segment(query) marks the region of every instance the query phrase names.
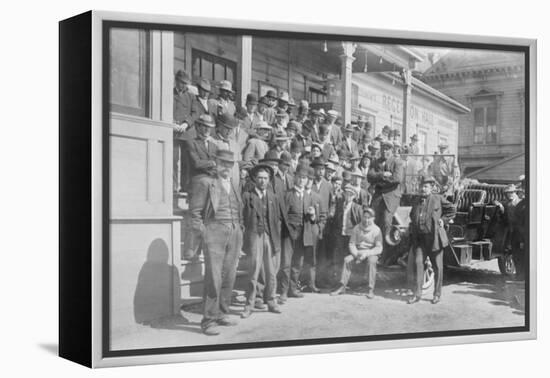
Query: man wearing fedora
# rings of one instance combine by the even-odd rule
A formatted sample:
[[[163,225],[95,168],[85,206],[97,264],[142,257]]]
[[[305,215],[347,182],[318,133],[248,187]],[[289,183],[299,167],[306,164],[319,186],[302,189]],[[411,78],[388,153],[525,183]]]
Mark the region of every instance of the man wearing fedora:
[[[512,256],[516,270],[516,274],[519,278],[523,278],[525,271],[525,251],[524,247],[526,231],[525,224],[526,210],[527,201],[519,197],[518,193],[518,189],[513,183],[506,187],[504,191],[507,198],[506,202],[503,204],[498,201],[493,202],[498,208],[498,213],[499,217],[503,222],[506,227],[506,231],[504,239],[504,246],[505,250],[511,251]]]
[[[265,121],[260,121],[255,127],[255,132],[251,133],[246,146],[243,152],[243,160],[255,164],[262,159],[269,149],[268,141],[271,137],[272,127],[268,125]]]
[[[186,131],[193,122],[192,109],[194,101],[194,96],[188,90],[188,85],[192,84],[189,76],[184,70],[178,70],[175,76],[175,85],[173,91],[173,120],[174,124],[173,145],[173,188],[174,192],[183,191],[187,190],[184,176],[185,172],[184,167],[182,163],[183,149]]]
[[[229,115],[234,116],[236,109],[234,102],[231,100],[231,96],[236,92],[233,91],[231,82],[227,80],[222,80],[219,85],[219,95],[217,99],[210,99],[208,102],[208,106],[209,112],[212,116],[217,117],[224,113]]]
[[[193,194],[190,201],[190,210],[193,229],[202,233],[204,242],[205,267],[204,288],[203,318],[201,322],[201,328],[206,335],[216,335],[220,333],[219,326],[228,326],[236,324],[227,317],[236,275],[236,270],[243,239],[242,228],[242,213],[243,205],[241,196],[236,185],[231,179],[231,172],[236,162],[234,152],[227,150],[217,150],[215,157],[216,173],[212,176],[202,176],[193,187]]]
[[[198,94],[195,98],[192,109],[192,115],[194,119],[197,119],[200,115],[208,113],[208,99],[211,92],[211,87],[210,82],[206,79],[200,78],[198,82],[197,81]]]
[[[216,125],[215,132],[211,139],[212,143],[219,149],[232,151],[237,159],[241,161],[241,150],[242,150],[237,142],[233,137],[234,132],[238,126],[238,122],[236,118],[226,113],[222,113],[216,120]],[[234,165],[231,177],[234,182],[238,185],[240,176],[238,165]]]
[[[366,262],[368,275],[368,289],[366,297],[370,299],[374,298],[374,291],[376,279],[377,265],[378,257],[382,250],[382,234],[380,229],[374,222],[374,211],[366,205],[363,204],[361,222],[353,228],[348,244],[349,254],[345,257],[341,271],[340,281],[336,288],[329,295],[338,295],[344,293],[352,273],[354,266]]]
[[[281,91],[277,100],[276,114],[278,118],[279,117],[279,113],[282,118],[282,122],[285,128],[290,119],[288,112],[289,96],[287,92],[283,91]]]
[[[410,214],[411,221],[409,227],[413,256],[416,269],[414,274],[415,280],[408,280],[416,283],[413,289],[413,296],[409,298],[408,303],[412,304],[420,301],[422,294],[422,288],[424,277],[424,264],[427,256],[429,257],[434,271],[434,291],[432,303],[436,304],[440,301],[443,278],[443,249],[449,245],[446,231],[444,227],[455,216],[456,212],[454,205],[447,201],[443,196],[432,193],[433,187],[436,181],[432,176],[423,176],[420,183],[420,197],[416,203],[414,203]]]
[[[401,194],[401,183],[403,179],[403,160],[393,157],[393,143],[384,140],[381,144],[381,152],[380,157],[372,162],[368,173],[367,178],[371,186],[374,186],[374,192],[372,197],[371,206],[375,212],[375,222],[382,231],[383,235],[389,232],[393,220],[393,216],[400,204]],[[380,259],[383,264],[389,257],[389,249],[384,237],[384,250]]]
[[[291,240],[292,248],[285,249],[281,262],[280,274],[281,280],[281,294],[280,301],[284,303],[287,297],[303,297],[303,294],[299,292],[298,282],[304,260],[305,257],[308,263],[312,263],[314,240],[317,236],[317,222],[318,216],[311,195],[307,194],[306,187],[308,180],[308,166],[304,164],[299,164],[294,175],[294,185],[293,189],[285,193],[284,201],[288,224],[288,236]]]
[[[339,115],[337,111],[331,109],[327,111],[327,118],[325,123],[327,126],[328,132],[330,136],[330,140],[333,146],[340,146],[342,142],[343,137],[342,132],[340,126],[336,123]]]
[[[276,121],[276,120],[275,116],[277,112],[276,109],[277,99],[277,95],[275,91],[273,90],[268,90],[265,96],[264,97],[264,101],[267,105],[264,114],[264,121],[268,123],[271,127]]]
[[[258,287],[263,289],[263,298],[268,307],[268,311],[275,313],[281,312],[275,300],[276,292],[276,277],[281,251],[281,225],[282,213],[278,198],[269,188],[270,182],[275,175],[271,166],[264,164],[258,164],[250,170],[249,174],[255,184],[254,189],[243,193],[243,215],[245,231],[244,238],[244,251],[248,257],[248,281],[246,291],[246,303],[241,317],[246,318],[250,316],[255,305]],[[263,285],[259,285],[258,278],[263,271]]]
[[[189,176],[186,181],[191,185],[199,176],[212,175],[215,171],[215,155],[217,148],[216,144],[212,142],[211,134],[216,125],[215,124],[213,117],[207,114],[202,114],[195,122],[196,136],[194,139],[185,141],[185,152],[186,150],[189,166]],[[191,186],[190,194],[192,195],[193,191]]]
[[[248,132],[249,130],[253,129],[255,123],[261,121],[263,117],[258,115],[257,111],[258,105],[258,101],[256,95],[249,93],[246,98],[245,106],[246,110],[246,117],[243,118],[242,123],[242,128]]]
[[[347,151],[353,154],[359,155],[359,151],[357,143],[353,138],[354,128],[351,124],[347,124],[343,129],[343,136],[342,143],[336,148],[338,149]]]

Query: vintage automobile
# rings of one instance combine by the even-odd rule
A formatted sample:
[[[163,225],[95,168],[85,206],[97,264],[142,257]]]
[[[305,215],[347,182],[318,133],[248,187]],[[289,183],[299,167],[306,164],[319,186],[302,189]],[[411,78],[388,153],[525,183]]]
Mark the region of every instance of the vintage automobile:
[[[409,214],[415,201],[419,199],[418,186],[420,176],[424,174],[432,174],[437,180],[435,191],[447,197],[456,207],[456,216],[446,230],[451,245],[444,250],[444,264],[447,266],[468,268],[476,261],[498,259],[498,267],[502,274],[510,275],[516,273],[511,253],[506,244],[506,236],[507,228],[498,213],[495,201],[502,202],[506,201],[505,189],[507,185],[482,183],[469,179],[461,179],[454,155],[434,155],[401,155],[406,162],[403,185],[404,191],[400,206],[394,216],[393,226],[385,236],[387,243],[392,246],[385,265],[398,264],[407,265],[406,257],[410,249],[408,232],[410,220]],[[426,281],[431,278],[427,274]]]

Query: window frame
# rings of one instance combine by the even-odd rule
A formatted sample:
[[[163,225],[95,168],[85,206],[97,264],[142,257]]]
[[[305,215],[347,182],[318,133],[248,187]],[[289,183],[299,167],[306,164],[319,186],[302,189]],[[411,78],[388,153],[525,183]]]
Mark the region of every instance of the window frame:
[[[499,107],[500,109],[498,98],[496,94],[492,94],[472,98],[472,112],[471,110],[472,118],[472,124],[473,128],[472,141],[472,145],[494,145],[498,144],[500,124],[499,115]],[[476,113],[479,109],[482,111],[483,122],[482,126],[479,126],[476,121]],[[488,121],[489,109],[494,109],[494,124],[490,126]],[[476,136],[476,130],[481,127],[483,130],[482,141],[477,141]],[[489,134],[490,136],[489,128],[494,126],[494,139],[489,142]]]
[[[234,88],[237,81],[237,63],[233,61],[196,48],[191,48],[191,71],[194,81],[198,81],[199,78],[204,78],[210,81],[215,87],[222,81],[220,80],[214,80],[215,76],[216,65],[219,64],[224,66],[224,77],[222,80],[229,80]],[[211,67],[212,71],[209,76],[205,76],[202,71],[203,67],[202,61],[203,59],[211,63]],[[195,60],[200,58],[199,69],[199,75],[195,75]],[[230,80],[227,77],[228,67],[232,70],[233,76]]]
[[[110,110],[114,112],[146,118],[150,118],[151,114],[151,104],[150,99],[151,93],[151,66],[152,62],[151,47],[151,32],[143,29],[123,29],[126,30],[137,31],[139,34],[139,62],[140,66],[139,79],[139,107],[135,107],[112,102],[112,94],[109,100],[110,104]],[[111,55],[110,61],[111,61],[109,69],[113,68]],[[110,40],[110,46],[112,46],[112,40]],[[113,29],[111,29],[112,34]]]

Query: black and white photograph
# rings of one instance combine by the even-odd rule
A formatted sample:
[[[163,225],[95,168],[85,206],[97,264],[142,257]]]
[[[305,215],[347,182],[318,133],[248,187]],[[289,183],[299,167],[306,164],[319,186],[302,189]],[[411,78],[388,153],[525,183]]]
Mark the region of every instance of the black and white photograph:
[[[529,330],[529,279],[530,275],[529,204],[528,50],[519,46],[420,41],[400,39],[255,31],[175,25],[156,26],[108,21],[104,27],[104,126],[107,136],[109,212],[107,217],[108,247],[104,254],[106,289],[103,343],[113,355],[172,350],[214,350],[380,340],[522,332]]]

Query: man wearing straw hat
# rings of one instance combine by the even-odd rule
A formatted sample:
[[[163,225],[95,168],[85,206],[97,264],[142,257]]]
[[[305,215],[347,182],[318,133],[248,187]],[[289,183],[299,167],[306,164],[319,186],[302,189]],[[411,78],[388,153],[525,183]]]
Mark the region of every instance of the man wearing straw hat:
[[[201,323],[201,328],[206,335],[216,335],[220,333],[219,326],[230,326],[236,324],[226,314],[229,310],[236,273],[237,264],[243,240],[242,227],[242,211],[243,205],[240,194],[236,185],[231,179],[231,172],[236,162],[234,152],[227,150],[217,150],[215,157],[216,172],[214,176],[202,176],[193,187],[193,194],[190,201],[190,210],[193,230],[202,233],[204,242],[205,266],[203,316]]]

